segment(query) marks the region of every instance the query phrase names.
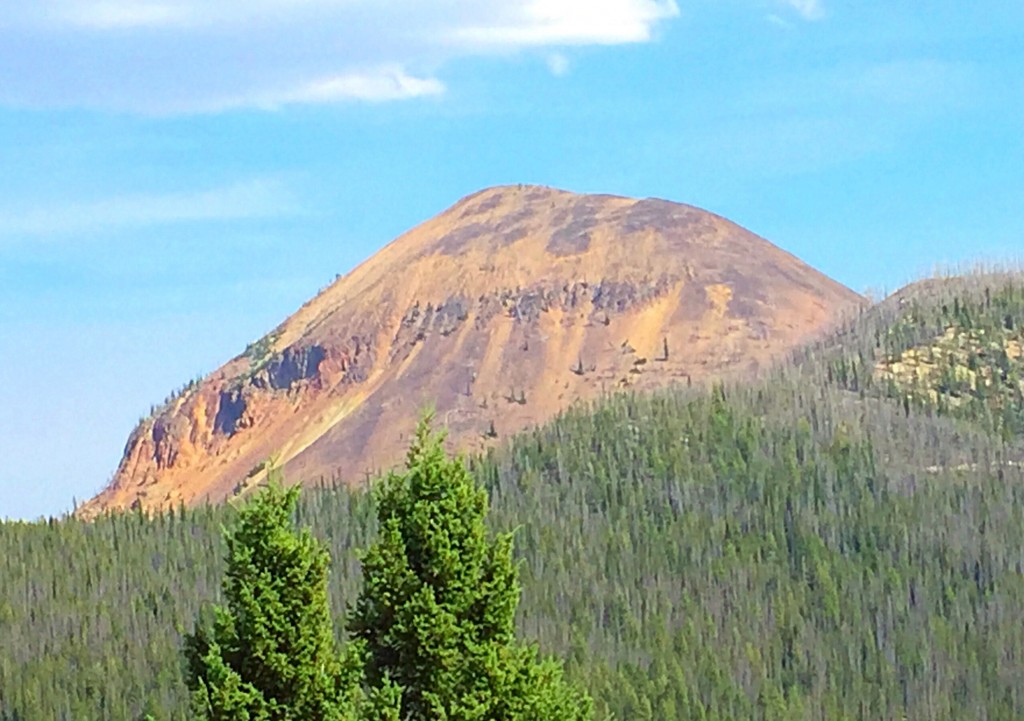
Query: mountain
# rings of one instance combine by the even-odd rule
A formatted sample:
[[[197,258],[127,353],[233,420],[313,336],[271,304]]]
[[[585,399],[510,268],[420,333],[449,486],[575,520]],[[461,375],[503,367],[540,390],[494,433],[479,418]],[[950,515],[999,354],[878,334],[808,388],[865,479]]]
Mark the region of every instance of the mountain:
[[[263,478],[268,459],[280,465],[290,479],[357,481],[402,459],[409,432],[424,407],[432,404],[457,448],[475,452],[522,428],[542,423],[574,402],[624,387],[643,389],[752,373],[817,334],[863,302],[861,297],[761,238],[724,219],[694,207],[661,200],[575,194],[545,187],[515,186],[482,190],[405,234],[311,300],[278,327],[206,378],[188,385],[134,429],[113,480],[105,490],[78,511],[83,516],[134,505],[152,508],[221,500],[244,492]]]

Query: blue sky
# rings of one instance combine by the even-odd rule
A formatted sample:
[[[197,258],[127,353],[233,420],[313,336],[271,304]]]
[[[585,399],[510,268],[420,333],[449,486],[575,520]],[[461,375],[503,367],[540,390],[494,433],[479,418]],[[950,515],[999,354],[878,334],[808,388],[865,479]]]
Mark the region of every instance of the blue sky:
[[[574,190],[663,197],[705,207],[733,219],[857,290],[892,290],[939,264],[1024,257],[1024,5],[1016,0],[855,2],[832,0],[396,0],[0,0],[0,458],[0,518],[59,514],[100,489],[113,471],[132,425],[173,388],[220,365],[326,285],[400,233],[482,186],[538,182]]]

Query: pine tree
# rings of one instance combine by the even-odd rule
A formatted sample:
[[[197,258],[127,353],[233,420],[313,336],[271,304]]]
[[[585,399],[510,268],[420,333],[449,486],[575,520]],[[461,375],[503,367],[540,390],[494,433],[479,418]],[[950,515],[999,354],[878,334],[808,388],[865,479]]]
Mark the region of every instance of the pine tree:
[[[193,711],[197,718],[212,721],[336,721],[351,718],[355,670],[340,663],[333,634],[327,592],[328,552],[307,530],[295,531],[291,519],[299,489],[283,490],[275,480],[241,511],[233,531],[225,534],[228,548],[226,577],[223,585],[226,607],[215,607],[212,630],[200,623],[185,644]]]
[[[442,447],[443,436],[430,433],[429,417],[421,423],[408,455],[405,473],[388,475],[375,490],[380,538],[363,556],[363,589],[349,620],[349,632],[363,652],[365,677],[370,693],[397,699],[401,706],[389,717],[422,721],[581,721],[592,716],[591,700],[564,682],[560,663],[539,659],[536,648],[516,642],[514,620],[520,593],[511,533],[491,537],[484,522],[489,505],[486,492],[474,481],[461,458],[449,458]]]

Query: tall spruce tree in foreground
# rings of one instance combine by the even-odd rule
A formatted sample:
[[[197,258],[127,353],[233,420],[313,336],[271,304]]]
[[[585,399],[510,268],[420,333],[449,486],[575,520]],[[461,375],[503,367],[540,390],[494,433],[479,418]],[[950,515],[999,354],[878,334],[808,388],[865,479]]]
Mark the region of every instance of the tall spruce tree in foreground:
[[[353,689],[357,688],[355,670],[341,664],[334,639],[327,594],[328,552],[307,530],[296,532],[291,520],[299,489],[284,490],[274,481],[240,512],[234,530],[226,534],[228,549],[226,574],[223,589],[227,606],[215,608],[212,629],[198,624],[195,634],[186,639],[186,656],[193,711],[197,718],[210,721],[336,721],[352,719]]]
[[[592,717],[592,700],[564,682],[560,663],[539,659],[536,648],[515,642],[514,617],[520,594],[511,533],[491,537],[484,523],[489,504],[486,492],[476,484],[460,458],[449,458],[442,447],[443,436],[431,434],[429,417],[421,422],[408,455],[406,472],[390,475],[375,489],[380,538],[363,557],[364,586],[348,624],[354,646],[362,651],[366,688],[378,708],[376,718],[423,721],[582,721]]]

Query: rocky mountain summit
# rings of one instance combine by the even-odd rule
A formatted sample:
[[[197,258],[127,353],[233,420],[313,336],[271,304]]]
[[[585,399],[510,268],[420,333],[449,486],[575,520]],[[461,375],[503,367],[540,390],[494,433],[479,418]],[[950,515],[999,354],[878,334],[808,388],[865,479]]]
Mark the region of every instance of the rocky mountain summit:
[[[420,411],[429,404],[450,432],[450,443],[466,451],[480,450],[531,424],[541,423],[576,401],[624,388],[646,389],[754,372],[858,307],[864,299],[765,240],[720,217],[694,207],[662,200],[576,194],[538,186],[509,186],[477,192],[400,237],[304,305],[296,313],[215,372],[186,388],[133,430],[111,485],[78,510],[84,518],[112,508],[155,508],[227,499],[259,483],[271,462],[280,465],[289,479],[311,483],[324,479],[357,482],[400,461]]]

